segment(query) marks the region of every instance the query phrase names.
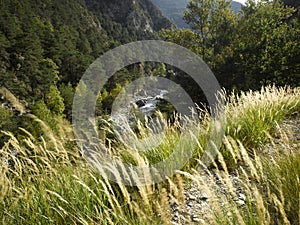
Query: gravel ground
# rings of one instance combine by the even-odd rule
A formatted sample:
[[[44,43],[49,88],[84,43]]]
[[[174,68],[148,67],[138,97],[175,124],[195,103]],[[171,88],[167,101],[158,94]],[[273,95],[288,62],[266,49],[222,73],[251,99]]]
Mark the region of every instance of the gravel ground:
[[[212,196],[210,195],[210,191],[205,192],[204,190],[201,190],[196,182],[191,182],[193,183],[187,185],[184,192],[185,197],[185,201],[183,204],[172,202],[171,203],[172,224],[176,225],[185,224],[207,224],[207,221],[210,221],[210,216],[214,214],[212,212],[213,210],[212,205],[217,205],[212,203],[218,202],[218,206],[224,206],[221,199],[230,197],[229,198],[236,202],[236,204],[242,207],[245,205],[246,197],[242,190],[238,176],[234,175],[230,175],[230,181],[233,185],[236,191],[235,196],[232,196],[229,191],[222,183],[219,178],[220,175],[225,177],[225,172],[218,175],[213,171],[211,171],[212,177],[204,174],[200,176],[206,184],[206,188],[213,191],[215,194]]]
[[[219,198],[209,196],[205,191],[200,189],[196,182],[191,183],[186,185],[184,193],[185,197],[185,202],[178,203],[170,201],[170,206],[172,218],[171,223],[175,225],[188,224],[208,224],[209,216],[213,215],[212,210],[212,202],[218,201],[220,206],[224,206],[221,199],[223,198],[229,198],[234,201],[235,201],[238,206],[243,207],[246,203],[246,196],[243,191],[240,178],[236,175],[235,171],[231,172],[229,177],[236,191],[236,196],[232,196],[220,180],[214,170],[207,172],[213,174],[210,177],[206,172],[202,171],[201,178],[209,190],[213,190]],[[296,115],[284,120],[278,127],[272,141],[268,143],[262,148],[263,154],[269,157],[275,156],[278,151],[282,151],[282,149],[287,149],[300,150],[300,115]],[[221,175],[222,177],[222,170]]]

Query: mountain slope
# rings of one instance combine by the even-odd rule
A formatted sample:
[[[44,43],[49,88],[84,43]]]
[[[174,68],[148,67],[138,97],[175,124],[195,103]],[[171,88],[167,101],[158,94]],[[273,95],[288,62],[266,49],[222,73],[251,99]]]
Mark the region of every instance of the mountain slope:
[[[164,16],[165,16],[175,23],[178,28],[188,28],[189,26],[183,19],[183,13],[189,0],[152,0],[153,3],[163,12]],[[238,13],[242,6],[243,5],[238,2],[232,1],[232,8],[235,13]]]
[[[130,39],[142,39],[152,37],[154,32],[159,30],[163,28],[172,28],[172,23],[168,19],[164,17],[159,9],[149,0],[126,0],[122,1],[114,0],[104,0],[100,1],[90,0],[85,0],[87,8],[97,16],[99,13],[109,17],[109,18],[115,22],[124,29],[126,34],[128,32]],[[123,40],[125,42],[129,40]]]
[[[39,99],[44,97],[48,91],[50,86],[59,83],[70,83],[75,86],[90,63],[102,53],[115,46],[128,42],[140,39],[155,38],[155,32],[162,28],[170,28],[172,25],[170,21],[163,17],[160,11],[148,0],[125,0],[121,1],[95,0],[46,0],[42,1],[28,0],[1,0],[0,5],[0,85],[5,87],[21,98]]]

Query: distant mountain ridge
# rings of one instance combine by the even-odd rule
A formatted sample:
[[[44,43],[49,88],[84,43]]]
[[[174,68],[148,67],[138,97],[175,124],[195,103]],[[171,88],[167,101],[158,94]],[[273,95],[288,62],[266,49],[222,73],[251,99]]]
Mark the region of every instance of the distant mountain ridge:
[[[122,25],[123,28],[127,27],[134,28],[142,34],[145,33],[152,33],[159,30],[163,28],[169,28],[173,26],[170,20],[163,16],[161,11],[153,4],[151,0],[121,0],[123,1],[116,0],[103,0],[99,1],[91,0],[85,0],[88,10],[93,12],[96,16],[99,12],[108,16],[117,23]]]
[[[179,28],[188,28],[189,26],[183,19],[183,13],[189,1],[190,0],[151,0],[162,12],[164,16],[168,18]],[[232,1],[232,8],[235,13],[237,13],[241,10],[242,4],[238,2]]]

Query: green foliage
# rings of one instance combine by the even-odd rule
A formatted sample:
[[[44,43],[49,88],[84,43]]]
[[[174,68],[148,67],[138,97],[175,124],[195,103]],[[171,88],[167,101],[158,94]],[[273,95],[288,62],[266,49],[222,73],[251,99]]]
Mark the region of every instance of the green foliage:
[[[163,39],[175,43],[184,47],[192,51],[197,54],[200,54],[201,47],[200,46],[200,41],[196,33],[188,29],[175,29],[171,30],[163,29],[165,30],[161,30],[160,35]]]
[[[1,29],[0,28],[1,37],[7,37],[5,46],[1,47],[5,58],[5,63],[2,67],[4,73],[9,73],[11,78],[4,77],[1,72],[2,84],[19,96],[28,100],[33,98],[38,99],[42,99],[49,90],[49,86],[57,83],[59,71],[61,78],[74,76],[75,78],[80,76],[88,64],[84,63],[87,59],[91,61],[89,54],[87,35],[87,28],[90,29],[90,33],[97,33],[97,38],[92,41],[97,42],[103,42],[106,38],[105,34],[99,34],[96,30],[89,27],[90,19],[87,12],[81,8],[71,11],[66,10],[72,8],[67,4],[74,5],[67,2],[62,5],[58,1],[39,2],[35,2],[29,0],[21,2],[15,1],[4,1],[1,7],[0,19]],[[79,64],[77,68],[70,68],[70,60],[65,56],[77,55],[78,61],[73,63]],[[79,22],[80,14],[85,15]],[[10,83],[13,78],[16,82]],[[61,21],[67,21],[66,23]]]
[[[64,83],[59,86],[59,88],[60,94],[63,99],[64,103],[63,101],[65,107],[64,114],[68,120],[71,120],[72,112],[72,107],[74,95],[74,90],[70,82],[66,86]]]
[[[50,87],[49,93],[47,93],[46,98],[46,104],[49,109],[55,114],[59,116],[62,116],[65,109],[64,103],[64,99],[61,97],[60,92],[57,88],[56,86],[52,85]]]
[[[41,92],[45,94],[46,93],[49,91],[51,91],[51,86],[56,85],[57,82],[59,78],[58,75],[59,74],[58,67],[53,61],[52,59],[47,58],[41,60],[39,68],[40,71],[36,79],[37,79],[38,88],[39,88]]]
[[[9,131],[16,130],[18,125],[16,120],[14,120],[14,116],[13,112],[10,111],[5,108],[1,107],[0,108],[0,131]],[[7,136],[0,132],[0,146],[2,146],[7,139]]]
[[[116,98],[118,94],[119,94],[122,89],[122,88],[121,84],[117,83],[114,89],[112,89],[111,93],[110,91],[110,95],[112,98]]]
[[[201,56],[203,60],[206,60],[206,53],[208,42],[210,32],[212,31],[210,26],[211,22],[210,20],[211,16],[211,12],[213,5],[214,1],[210,0],[193,0],[192,2],[191,0],[187,6],[187,10],[184,13],[184,18],[187,23],[191,25],[192,29],[195,30],[196,34],[197,34],[200,41],[201,52]]]
[[[116,42],[113,44],[127,43],[133,40],[153,39],[157,37],[156,32],[163,28],[170,28],[173,26],[169,20],[162,16],[161,12],[156,8],[150,0],[142,0],[134,2],[132,1],[112,1],[108,0],[98,1],[89,0],[87,3],[87,8],[96,15],[99,19],[104,29],[108,31],[109,36],[113,37]]]
[[[184,18],[187,23],[190,24],[193,30],[197,35],[198,43],[200,44],[201,50],[200,54],[203,60],[208,62],[212,61],[212,53],[217,54],[226,46],[229,44],[232,39],[232,35],[235,29],[237,22],[237,17],[235,13],[231,10],[229,1],[225,0],[211,1],[213,0],[193,0],[188,3],[186,11],[184,13]]]
[[[57,127],[58,122],[55,117],[54,113],[52,112],[51,111],[44,102],[45,101],[40,100],[36,102],[35,103],[32,107],[32,113],[36,116],[41,120],[45,122],[53,131],[57,131],[58,128]],[[30,131],[36,135],[33,136],[38,137],[39,137],[43,135],[43,131],[39,123],[35,122],[31,124],[28,124],[26,128],[30,130]]]
[[[20,1],[12,1],[4,0],[1,5],[0,18],[0,45],[1,61],[0,65],[1,75],[1,84],[8,88],[15,94],[30,101],[44,98],[49,89],[50,85],[55,85],[58,80],[66,84],[70,82],[72,86],[76,86],[79,80],[90,63],[103,52],[107,51],[109,47],[119,45],[120,42],[129,42],[135,39],[137,35],[141,38],[148,35],[137,32],[141,31],[128,23],[125,29],[119,22],[113,21],[110,14],[104,6],[113,8],[115,3],[102,2],[96,7],[92,7],[90,1],[84,5],[80,0],[67,1],[63,2],[52,0],[44,2],[35,2],[30,0]],[[159,16],[156,11],[155,15],[150,15],[153,19]],[[131,36],[128,30],[132,30],[136,34]],[[143,10],[147,10],[152,5],[147,5]],[[142,20],[146,14],[142,14],[139,19]],[[124,13],[130,13],[129,9],[125,9]],[[121,33],[118,35],[113,32]]]
[[[9,89],[19,98],[26,101],[30,107],[34,105],[32,110],[38,114],[36,107],[43,111],[47,109],[60,117],[64,113],[67,119],[71,119],[74,90],[88,66],[100,55],[112,47],[139,39],[154,38],[158,29],[171,27],[171,23],[161,15],[149,0],[145,0],[137,3],[125,1],[121,3],[108,1],[88,1],[84,2],[79,0],[65,1],[48,0],[40,2],[30,0],[18,1],[2,0],[0,7],[0,85]],[[136,65],[126,69],[121,69],[108,83],[105,88],[109,91],[108,97],[104,96],[98,103],[99,115],[103,112],[109,112],[114,95],[114,88],[117,83],[123,85],[141,75],[135,71]],[[40,101],[45,101],[46,108],[41,106]],[[116,6],[121,10],[118,14],[115,10]],[[100,110],[100,106],[105,108]]]
[[[243,8],[243,15],[239,20],[235,39],[231,42],[230,47],[227,51],[222,53],[224,61],[218,65],[218,72],[222,80],[228,79],[230,86],[235,85],[240,88],[247,89],[257,89],[262,85],[267,85],[273,83],[280,85],[288,84],[294,86],[299,85],[299,43],[298,38],[300,33],[300,27],[297,21],[292,19],[294,9],[288,7],[284,7],[279,1],[265,1],[258,3],[250,2],[247,6]]]
[[[207,0],[201,1],[191,1],[188,5],[184,15],[185,20],[190,24],[193,30],[165,30],[160,33],[163,39],[174,42],[188,48],[204,59],[216,75],[222,86],[230,89],[234,87],[245,90],[250,89],[258,89],[263,85],[273,84],[298,86],[300,81],[299,70],[299,43],[298,39],[300,30],[300,26],[294,15],[296,11],[292,8],[284,6],[280,1],[263,1],[259,3],[251,1],[244,7],[238,16],[231,11],[227,1],[224,0],[216,1]]]
[[[157,68],[153,70],[152,74],[155,76],[158,76],[165,77],[167,73],[166,65],[162,63],[160,63]]]

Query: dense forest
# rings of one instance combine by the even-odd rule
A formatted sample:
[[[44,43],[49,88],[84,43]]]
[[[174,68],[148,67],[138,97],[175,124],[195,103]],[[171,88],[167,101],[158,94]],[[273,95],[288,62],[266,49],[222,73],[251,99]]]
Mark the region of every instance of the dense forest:
[[[268,2],[264,1],[256,5],[254,2],[249,1],[238,15],[234,14],[229,8],[229,2],[219,1],[212,11],[209,10],[213,5],[212,1],[203,1],[203,5],[199,7],[198,3],[189,2],[188,9],[184,16],[185,20],[191,25],[192,31],[187,29],[177,30],[165,30],[161,32],[163,37],[167,40],[173,41],[187,47],[201,56],[211,67],[217,76],[221,85],[229,88],[236,87],[239,89],[257,89],[262,85],[273,83],[280,85],[289,84],[295,86],[299,85],[299,42],[297,39],[299,36],[299,11],[279,1]]]
[[[160,11],[148,0],[141,0],[136,3],[129,1],[122,1],[124,5],[119,5],[119,1],[82,1],[78,0],[62,1],[14,1],[6,0],[0,2],[0,53],[1,61],[0,70],[0,86],[6,88],[21,101],[23,102],[29,112],[34,112],[52,122],[51,117],[65,117],[70,120],[74,89],[87,67],[101,54],[110,49],[121,44],[143,39],[154,39],[158,38],[157,32],[163,28],[169,28],[173,26],[170,21],[163,17]],[[8,107],[1,107],[1,129],[15,130],[20,125],[24,123],[24,118],[16,116],[21,112],[13,112],[17,110],[2,96],[2,103]],[[108,85],[108,92],[119,84]],[[125,69],[121,72],[126,75],[128,79],[129,72]]]

